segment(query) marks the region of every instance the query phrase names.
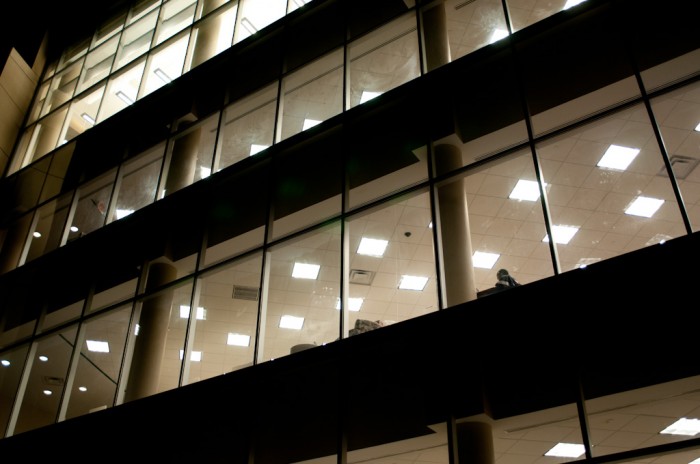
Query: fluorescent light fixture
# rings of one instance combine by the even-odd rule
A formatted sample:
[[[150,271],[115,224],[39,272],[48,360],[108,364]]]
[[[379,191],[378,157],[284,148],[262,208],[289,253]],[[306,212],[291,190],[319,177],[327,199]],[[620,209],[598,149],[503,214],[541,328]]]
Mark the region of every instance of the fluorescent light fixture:
[[[242,334],[234,333],[228,333],[227,340],[228,345],[245,347],[249,346],[250,342],[250,336]]]
[[[270,147],[268,145],[251,144],[249,156],[252,156]]]
[[[70,229],[71,232],[75,232],[74,233],[79,231],[79,228],[76,226],[71,226]]]
[[[383,256],[384,253],[388,244],[388,240],[379,239],[375,239],[363,237],[358,248],[357,253],[364,255],[379,257]]]
[[[200,167],[200,178],[203,179],[209,177],[211,174],[211,168],[204,167]]]
[[[473,262],[473,266],[479,268],[488,269],[492,269],[496,262],[500,256],[500,254],[485,252],[476,251],[472,256]]]
[[[40,232],[36,231],[32,234],[34,238],[39,238],[43,235]]]
[[[320,268],[320,265],[315,264],[301,263],[295,262],[293,270],[292,276],[296,278],[307,279],[317,279]]]
[[[299,317],[288,315],[284,315],[280,317],[279,328],[285,328],[299,330],[303,327],[304,319],[303,317]]]
[[[318,120],[308,119],[304,119],[303,126],[302,130],[306,130],[317,125],[321,123],[323,121]]]
[[[85,340],[89,351],[96,352],[109,353],[109,346],[107,341]]]
[[[564,5],[563,10],[566,10],[572,7],[584,2],[586,0],[567,0],[566,4]]]
[[[172,80],[162,69],[158,68],[156,68],[153,72],[156,76],[160,78],[162,81],[166,83],[166,84],[171,82]]]
[[[625,211],[626,214],[640,216],[649,218],[652,217],[665,201],[665,200],[641,196],[635,199],[628,207]]]
[[[545,453],[545,456],[566,457],[572,458],[576,458],[580,456],[585,453],[585,447],[581,444],[563,443],[559,443]]]
[[[508,36],[508,31],[503,29],[495,29],[493,32],[489,41],[489,45],[500,40]]]
[[[536,201],[540,195],[539,186],[538,182],[534,181],[520,179],[510,194],[508,198],[512,199],[530,201]]]
[[[202,358],[202,352],[200,351],[192,351],[191,353],[190,360],[194,362],[200,362]],[[184,355],[184,350],[179,350],[179,356],[180,360],[182,360]]]
[[[660,432],[662,434],[682,435],[689,436],[693,436],[697,435],[700,431],[700,419],[695,419],[681,418]]]
[[[92,125],[93,125],[96,123],[95,119],[86,113],[82,113],[81,116],[85,121]]]
[[[130,98],[127,94],[120,90],[115,93],[115,95],[128,105],[134,104],[134,100]]]
[[[638,154],[640,150],[635,148],[626,147],[617,145],[610,145],[603,156],[599,161],[597,165],[599,167],[621,170],[625,170]]]
[[[364,103],[382,94],[382,92],[370,91],[363,91],[361,95],[360,102],[360,104]]]
[[[422,291],[427,283],[428,279],[427,277],[415,276],[407,275],[403,275],[399,285],[399,289],[413,290],[417,290]]]
[[[190,309],[190,305],[180,305],[180,317],[183,318],[189,318]],[[198,307],[196,313],[196,319],[201,320],[206,320],[206,309],[202,307]]]
[[[47,396],[51,396],[53,392],[51,390],[45,389],[47,390],[43,390],[43,394]]]
[[[43,362],[47,362],[48,361],[48,357],[44,355],[40,355],[38,358],[39,360]]]
[[[700,464],[700,458],[697,458],[695,459],[688,464]]]
[[[116,209],[115,214],[115,216],[117,220],[127,216],[133,213],[134,213],[135,210],[127,209]]]
[[[82,392],[83,392],[87,391],[87,387],[83,386],[79,386],[81,387],[78,387],[78,390]]]
[[[358,297],[349,297],[348,300],[348,307],[349,311],[355,312],[359,312],[363,303],[364,298]],[[336,302],[336,310],[340,310],[342,304],[339,297]]]
[[[568,244],[569,242],[577,232],[579,229],[579,227],[554,225],[552,229],[552,234],[554,237],[554,242],[561,244]],[[542,241],[545,242],[549,242],[549,237],[545,236]]]
[[[698,126],[697,124],[694,130],[700,132],[700,123],[698,123]]]
[[[248,32],[251,35],[257,32],[258,30],[252,23],[248,18],[242,18],[241,20],[241,24]]]
[[[9,360],[4,359],[0,361],[0,364],[5,367],[7,367],[11,364]]]

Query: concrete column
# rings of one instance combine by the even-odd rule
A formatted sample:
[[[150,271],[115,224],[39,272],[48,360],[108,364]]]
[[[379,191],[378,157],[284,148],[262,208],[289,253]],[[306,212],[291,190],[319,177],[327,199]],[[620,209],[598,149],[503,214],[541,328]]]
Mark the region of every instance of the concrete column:
[[[194,182],[201,136],[201,126],[184,135],[175,140],[172,152],[165,189],[166,189],[166,195],[172,193],[190,185]]]
[[[164,355],[173,299],[173,290],[166,290],[144,301],[141,310],[139,321],[139,332],[136,337],[125,395],[125,402],[152,395],[158,392],[158,386],[162,361]],[[146,290],[151,289],[172,281],[177,277],[177,271],[175,267],[167,263],[155,263],[150,266]]]
[[[459,464],[495,464],[495,459],[491,425],[484,422],[464,422],[457,424],[457,458],[456,462]]]
[[[471,237],[470,232],[466,190],[463,178],[458,178],[443,186],[439,187],[437,192],[439,212],[444,272],[444,283],[446,291],[446,306],[452,306],[476,299],[476,288],[473,269]],[[436,169],[438,176],[463,166],[462,155],[460,148],[454,145],[442,144],[434,147]]]
[[[447,31],[447,20],[444,1],[437,1],[422,11],[422,16],[423,24],[426,70],[431,71],[451,61],[451,56],[448,36]]]

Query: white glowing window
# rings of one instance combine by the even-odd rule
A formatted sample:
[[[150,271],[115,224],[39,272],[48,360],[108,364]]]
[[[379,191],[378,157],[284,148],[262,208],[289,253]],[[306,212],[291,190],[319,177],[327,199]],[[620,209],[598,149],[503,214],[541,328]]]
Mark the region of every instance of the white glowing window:
[[[292,329],[299,330],[303,327],[304,319],[303,317],[299,317],[288,315],[283,315],[280,319],[279,327],[282,328]]]
[[[428,279],[427,277],[406,275],[403,275],[399,285],[399,289],[413,290],[417,290],[422,291],[425,287],[427,283]]]
[[[89,351],[98,352],[108,353],[109,351],[109,347],[108,342],[104,341],[86,340],[86,343]]]
[[[567,457],[572,458],[576,458],[580,456],[585,453],[585,447],[581,444],[563,443],[559,443],[545,453],[545,456]]]
[[[363,237],[358,248],[357,253],[359,254],[378,257],[383,256],[384,253],[388,244],[388,240],[374,239]]]
[[[578,227],[568,226],[561,226],[556,225],[552,227],[552,234],[554,238],[554,243],[564,244],[568,244],[569,242],[578,231],[579,229]],[[549,242],[549,237],[545,236],[542,241],[545,242]]]
[[[473,255],[473,266],[475,267],[487,269],[492,269],[496,262],[500,256],[500,254],[484,252],[477,251]]]
[[[607,168],[619,170],[625,170],[638,154],[640,150],[635,148],[626,147],[617,145],[610,145],[603,156],[598,162],[597,166]]]
[[[294,265],[292,276],[296,278],[309,279],[317,279],[320,268],[320,265],[315,264],[299,263],[297,261]]]
[[[660,199],[645,197],[639,196],[641,197],[636,198],[625,211],[626,214],[640,216],[649,218],[652,217],[665,201]]]
[[[539,186],[537,182],[533,181],[520,179],[514,188],[510,193],[509,198],[513,199],[531,201],[536,201],[540,195]]]
[[[227,345],[237,346],[241,346],[245,347],[249,346],[250,342],[250,336],[242,334],[234,333],[228,333],[227,340]]]

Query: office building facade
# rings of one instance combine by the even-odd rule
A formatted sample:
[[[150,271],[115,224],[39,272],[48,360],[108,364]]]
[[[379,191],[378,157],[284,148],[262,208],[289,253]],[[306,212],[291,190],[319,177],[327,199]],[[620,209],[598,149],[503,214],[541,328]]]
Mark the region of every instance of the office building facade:
[[[537,462],[690,462],[700,456],[691,426],[700,421],[700,369],[690,353],[659,356],[656,344],[668,341],[677,349],[692,347],[693,328],[682,312],[692,309],[700,210],[700,43],[693,24],[697,7],[677,0],[646,9],[633,0],[523,1],[143,0],[117,3],[83,36],[56,52],[47,39],[32,65],[12,53],[8,59],[30,76],[13,125],[11,148],[4,142],[0,260],[0,452],[27,449],[46,458],[60,451],[80,461],[80,450],[109,449],[113,458],[128,459],[135,445],[163,459],[238,462]],[[507,269],[520,285],[503,291],[496,286],[498,269]],[[558,447],[574,448],[568,455],[552,455]]]

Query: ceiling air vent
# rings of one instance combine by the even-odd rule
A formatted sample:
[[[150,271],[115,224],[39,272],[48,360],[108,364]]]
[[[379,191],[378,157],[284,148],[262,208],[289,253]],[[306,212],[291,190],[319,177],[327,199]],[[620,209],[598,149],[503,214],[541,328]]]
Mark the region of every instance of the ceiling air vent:
[[[45,385],[58,386],[62,386],[64,383],[64,379],[59,377],[45,376],[42,377],[43,382]]]
[[[239,286],[233,286],[233,292],[232,297],[235,299],[254,301],[257,301],[259,297],[259,290],[257,287]]]
[[[371,271],[355,269],[350,270],[350,283],[364,285],[370,285],[374,279],[375,273]]]
[[[700,161],[700,160],[693,158],[685,156],[677,155],[672,155],[670,159],[674,175],[676,179],[685,179],[695,168]],[[665,166],[659,171],[658,175],[665,176],[667,175]]]

